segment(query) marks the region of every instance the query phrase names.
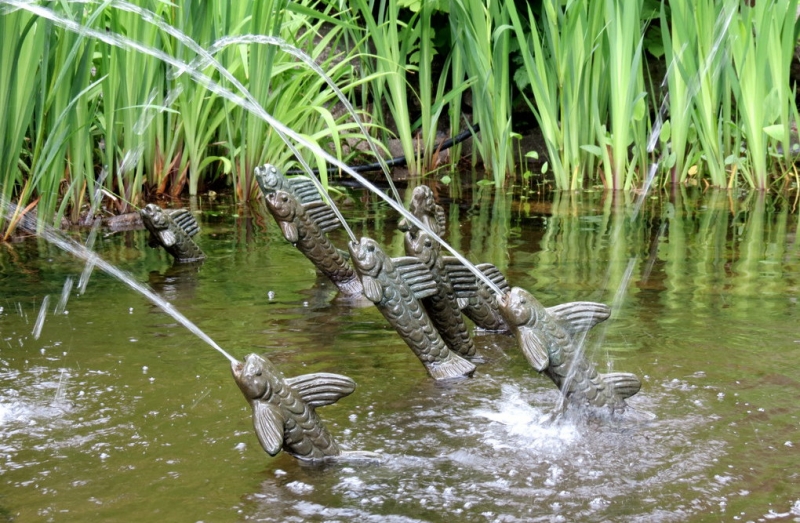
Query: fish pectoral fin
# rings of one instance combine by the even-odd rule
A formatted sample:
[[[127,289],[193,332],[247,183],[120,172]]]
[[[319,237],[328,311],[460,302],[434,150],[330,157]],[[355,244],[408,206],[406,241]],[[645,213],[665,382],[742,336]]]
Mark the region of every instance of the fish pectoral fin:
[[[549,366],[550,360],[547,346],[534,330],[526,328],[520,328],[518,331],[518,342],[523,353],[531,365],[536,371],[541,372]]]
[[[569,333],[573,335],[587,331],[610,316],[611,310],[606,304],[591,302],[572,302],[547,308],[547,312],[554,316]]]
[[[361,279],[364,294],[368,299],[374,303],[379,303],[383,298],[383,288],[381,283],[375,278],[365,275]]]
[[[460,310],[462,310],[469,306],[470,302],[468,298],[463,298],[459,297],[458,299],[457,297],[457,305]]]
[[[164,229],[159,231],[159,238],[162,244],[166,247],[170,247],[174,245],[177,241],[177,237],[173,232],[168,229]]]
[[[431,271],[418,258],[411,256],[392,258],[392,262],[403,280],[409,287],[417,299],[421,299],[438,294],[438,287]]]
[[[350,378],[342,375],[330,373],[313,373],[285,379],[286,383],[296,392],[305,403],[314,408],[335,403],[339,399],[352,393],[356,387],[356,383]]]
[[[454,257],[450,256],[443,256],[442,261],[448,277],[452,284],[454,292],[457,298],[467,300],[478,295],[478,282],[476,277],[461,261]]]
[[[613,372],[615,373],[599,374],[600,378],[621,398],[626,399],[638,393],[641,387],[641,382],[637,376],[631,373],[619,372]]]
[[[260,401],[253,402],[254,426],[256,435],[263,449],[273,457],[281,450],[283,443],[283,439],[285,418],[278,407],[274,405]]]
[[[285,221],[280,221],[279,224],[283,235],[286,240],[293,244],[297,243],[299,240],[299,233],[297,228],[294,223]]]

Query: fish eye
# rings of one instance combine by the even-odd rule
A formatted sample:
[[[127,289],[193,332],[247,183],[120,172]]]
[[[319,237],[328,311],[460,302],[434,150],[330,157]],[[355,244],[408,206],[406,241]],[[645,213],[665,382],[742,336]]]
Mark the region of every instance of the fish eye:
[[[255,374],[257,376],[261,376],[262,374],[262,370],[258,370]]]
[[[366,250],[369,252],[374,252],[374,246],[371,244],[369,244],[366,246]]]

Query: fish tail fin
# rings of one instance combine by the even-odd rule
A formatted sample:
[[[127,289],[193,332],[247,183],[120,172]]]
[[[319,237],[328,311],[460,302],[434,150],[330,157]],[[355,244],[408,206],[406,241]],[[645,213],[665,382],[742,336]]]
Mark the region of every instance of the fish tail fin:
[[[426,367],[431,377],[437,380],[441,380],[463,378],[472,376],[476,368],[474,364],[454,353],[450,352],[448,357],[444,361],[426,364]]]
[[[613,372],[615,373],[601,374],[599,375],[617,395],[622,399],[626,399],[638,393],[641,387],[641,382],[635,374],[622,372]]]

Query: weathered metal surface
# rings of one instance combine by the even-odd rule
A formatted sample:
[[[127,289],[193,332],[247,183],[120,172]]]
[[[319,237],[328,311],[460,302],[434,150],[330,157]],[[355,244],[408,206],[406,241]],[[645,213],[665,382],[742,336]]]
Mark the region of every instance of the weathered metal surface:
[[[467,358],[473,358],[476,354],[476,350],[458,305],[458,300],[443,257],[441,255],[440,245],[432,239],[428,233],[420,230],[411,230],[405,233],[405,250],[407,255],[416,257],[427,267],[436,283],[436,293],[420,300],[437,330],[447,346],[453,351]]]
[[[291,193],[281,190],[265,192],[265,201],[270,212],[280,227],[285,239],[297,247],[325,276],[329,278],[344,295],[351,297],[362,296],[362,287],[359,278],[342,253],[330,241],[325,234],[325,229],[319,225],[330,221],[319,218],[320,212],[330,208],[322,202],[313,202],[301,205]]]
[[[361,279],[365,296],[372,301],[426,368],[431,376],[436,380],[466,377],[472,375],[476,367],[449,349],[426,313],[419,300],[436,293],[436,284],[427,268],[415,257],[389,258],[373,239],[363,237],[360,242],[350,242],[349,247],[354,265]]]
[[[204,259],[205,255],[191,238],[199,231],[199,227],[194,217],[187,209],[165,210],[154,204],[148,204],[140,212],[144,224],[150,233],[150,247],[163,247],[169,254],[173,256],[176,262],[191,262]]]
[[[516,286],[509,292],[497,298],[500,310],[512,329],[523,352],[533,368],[549,376],[559,389],[571,403],[605,407],[617,412],[626,408],[625,399],[640,391],[641,383],[635,374],[621,372],[605,374],[598,373],[594,365],[585,358],[582,349],[584,337],[587,331],[610,316],[610,308],[603,304],[591,302],[575,302],[546,308],[528,292]]]
[[[282,449],[301,460],[319,460],[343,457],[377,457],[369,453],[349,453],[342,450],[324,426],[315,409],[321,406],[332,404],[339,399],[352,393],[356,386],[355,382],[346,376],[328,373],[317,373],[287,378],[264,357],[251,353],[241,362],[232,363],[231,368],[234,379],[253,410],[253,418],[256,435],[263,449],[273,457]]]
[[[446,220],[444,210],[441,206],[436,203],[432,190],[427,186],[422,185],[416,187],[412,193],[412,198],[408,208],[410,212],[433,232],[439,237],[443,237],[446,227]],[[404,231],[415,231],[419,229],[406,219],[399,221],[398,227]]]

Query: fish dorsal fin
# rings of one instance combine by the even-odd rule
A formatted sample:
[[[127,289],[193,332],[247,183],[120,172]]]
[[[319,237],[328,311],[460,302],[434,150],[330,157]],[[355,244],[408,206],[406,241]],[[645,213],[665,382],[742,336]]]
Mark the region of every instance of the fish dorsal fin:
[[[445,269],[452,284],[457,299],[464,300],[477,296],[478,291],[477,278],[463,263],[456,258],[451,256],[445,256],[441,258]]]
[[[609,387],[622,399],[626,399],[639,392],[641,386],[641,382],[635,374],[622,372],[613,372],[615,373],[599,374],[602,380],[606,382]]]
[[[173,231],[167,229],[163,229],[158,232],[159,238],[162,244],[166,247],[171,247],[176,243],[177,239]]]
[[[550,362],[549,354],[547,348],[547,344],[541,338],[536,330],[525,327],[519,327],[517,336],[520,347],[527,360],[536,371],[541,372],[549,366]]]
[[[279,407],[269,403],[261,401],[253,401],[254,426],[257,437],[261,445],[268,454],[274,456],[281,450],[283,443],[283,439],[285,418]]]
[[[306,176],[296,176],[287,179],[290,189],[300,203],[304,204],[323,200],[312,180]]]
[[[341,226],[341,224],[333,209],[328,205],[320,201],[303,204],[303,207],[306,213],[317,225],[321,231],[321,232],[326,233],[336,229]]]
[[[170,219],[188,235],[191,237],[198,233],[200,229],[196,219],[188,209],[173,209],[165,211],[168,215]]]
[[[610,308],[604,304],[593,302],[572,302],[547,308],[547,312],[557,318],[561,324],[571,335],[575,335],[587,331],[597,324],[607,319],[610,315]]]
[[[437,284],[429,268],[427,267],[416,257],[404,256],[405,257],[392,258],[392,262],[401,277],[410,288],[417,299],[425,298],[437,294],[438,290]]]
[[[502,272],[494,265],[490,263],[482,263],[475,266],[483,273],[504,293],[510,292],[511,288]]]
[[[332,404],[339,399],[352,393],[356,387],[356,383],[348,377],[342,375],[330,373],[313,373],[286,379],[286,383],[298,394],[305,403],[312,407],[317,407]]]
[[[446,217],[444,209],[441,205],[435,204],[435,211],[434,215],[436,223],[438,227],[438,231],[435,231],[439,236],[443,236],[445,232],[446,228]]]

